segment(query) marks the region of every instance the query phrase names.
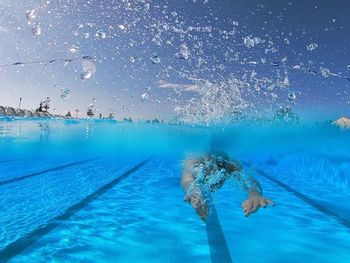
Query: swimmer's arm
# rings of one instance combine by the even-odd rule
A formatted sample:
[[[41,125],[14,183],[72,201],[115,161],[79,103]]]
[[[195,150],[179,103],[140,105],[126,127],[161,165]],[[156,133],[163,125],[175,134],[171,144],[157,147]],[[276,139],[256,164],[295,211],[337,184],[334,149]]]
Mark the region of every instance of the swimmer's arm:
[[[196,211],[199,216],[200,216],[202,220],[206,220],[207,217],[209,213],[209,209],[207,204],[205,201],[200,188],[195,182],[195,177],[193,174],[192,170],[196,162],[195,160],[188,160],[185,164],[184,171],[181,180],[181,185],[185,193],[184,201],[189,202]]]
[[[192,168],[195,163],[195,160],[187,160],[184,166],[184,171],[182,175],[181,181],[181,185],[185,193],[187,193],[192,184],[195,180],[195,178],[192,172],[191,171],[191,166]]]
[[[243,168],[241,164],[233,161],[233,162],[230,163],[230,170],[234,175],[235,173],[235,177],[238,182],[247,193],[260,193],[262,196],[262,188],[260,183],[254,178],[250,176],[243,176],[241,172],[242,172]]]
[[[261,207],[265,208],[268,204],[273,205],[275,204],[269,199],[263,197],[263,193],[261,185],[256,179],[250,176],[246,177],[248,178],[243,178],[243,176],[239,174],[238,179],[244,190],[246,190],[248,194],[247,198],[242,204],[242,208],[245,215],[245,216],[249,216],[250,214],[254,213]]]
[[[249,195],[252,194],[257,194],[262,195],[263,193],[263,191],[260,183],[254,178],[250,176],[245,180],[244,185],[244,187],[246,191],[247,191]]]
[[[181,179],[181,186],[183,189],[185,193],[187,193],[192,184],[195,180],[194,176],[190,173],[186,172],[184,172]]]

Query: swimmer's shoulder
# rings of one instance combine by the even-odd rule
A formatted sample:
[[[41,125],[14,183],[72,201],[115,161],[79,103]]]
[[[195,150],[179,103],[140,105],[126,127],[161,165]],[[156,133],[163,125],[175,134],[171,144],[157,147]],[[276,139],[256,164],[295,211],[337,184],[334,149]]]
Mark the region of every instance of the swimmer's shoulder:
[[[204,163],[204,161],[203,157],[192,157],[185,160],[184,164],[184,168],[187,170],[191,170],[195,167]]]

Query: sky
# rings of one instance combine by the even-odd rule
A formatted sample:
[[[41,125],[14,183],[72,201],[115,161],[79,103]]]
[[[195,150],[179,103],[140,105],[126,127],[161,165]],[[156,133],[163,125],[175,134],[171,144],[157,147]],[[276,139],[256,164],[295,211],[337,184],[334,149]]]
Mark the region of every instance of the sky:
[[[350,49],[349,45],[350,33],[350,1],[250,0],[158,0],[80,1],[76,0],[38,1],[2,0],[0,6],[0,105],[17,106],[22,96],[22,108],[34,109],[49,96],[51,100],[51,112],[61,114],[78,109],[82,117],[91,103],[95,106],[96,114],[113,112],[117,118],[154,118],[171,119],[174,115],[191,122],[200,121],[209,122],[215,119],[229,118],[240,111],[255,115],[272,114],[277,108],[291,106],[297,113],[320,118],[334,118],[340,115],[350,115]],[[51,63],[26,63],[51,60]],[[13,65],[16,61],[24,64]]]

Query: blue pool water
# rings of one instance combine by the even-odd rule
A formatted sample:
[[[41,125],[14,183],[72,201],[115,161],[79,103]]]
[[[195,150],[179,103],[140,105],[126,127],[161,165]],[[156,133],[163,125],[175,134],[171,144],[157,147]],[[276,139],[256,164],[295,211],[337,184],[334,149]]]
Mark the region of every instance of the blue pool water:
[[[326,126],[268,127],[245,126],[211,130],[207,128],[129,124],[112,122],[76,121],[47,121],[13,120],[0,122],[0,262],[250,262],[350,262],[350,151],[350,133]],[[191,207],[183,201],[183,193],[179,183],[182,170],[182,163],[188,154],[206,152],[212,150],[221,150],[241,161],[246,172],[254,176],[262,184],[265,196],[273,200],[277,206],[261,209],[250,217],[244,217],[240,206],[246,194],[232,182],[228,182],[214,194],[212,211],[206,223],[201,221]]]

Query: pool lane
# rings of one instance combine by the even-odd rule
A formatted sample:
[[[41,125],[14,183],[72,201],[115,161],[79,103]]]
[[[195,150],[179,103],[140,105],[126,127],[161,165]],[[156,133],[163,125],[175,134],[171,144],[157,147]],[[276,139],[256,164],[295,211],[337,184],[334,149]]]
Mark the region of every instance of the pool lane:
[[[311,198],[304,194],[294,189],[288,185],[282,182],[276,178],[268,174],[264,171],[260,169],[257,169],[257,172],[262,176],[266,178],[272,182],[276,184],[288,192],[292,194],[301,200],[329,217],[336,220],[339,223],[345,227],[350,230],[350,220],[346,218],[344,218],[333,211],[327,208]]]
[[[68,207],[78,202],[99,188],[113,180],[116,176],[121,174],[141,160],[137,158],[131,162],[128,158],[117,157],[106,157],[57,170],[50,171],[39,176],[35,176],[25,180],[21,180],[4,186],[0,188],[0,250],[9,244],[40,227],[46,224],[51,219],[65,212]]]
[[[99,247],[85,247],[74,251],[75,260],[84,254],[87,248],[99,253],[111,245],[111,256],[118,260],[127,259],[132,256],[136,261],[142,258],[147,262],[176,262],[190,260],[194,262],[208,262],[206,257],[188,253],[192,250],[196,251],[200,242],[192,237],[198,235],[201,223],[189,205],[179,206],[174,201],[182,197],[179,191],[178,176],[169,177],[170,169],[158,176],[158,170],[155,166],[158,162],[152,162],[148,168],[154,171],[143,170],[135,171],[132,183],[129,179],[127,185],[123,185],[115,189],[110,188],[104,192],[109,198],[98,196],[93,200],[103,202],[91,209],[92,200],[78,210],[73,209],[74,213],[58,218],[59,224],[53,224],[53,228],[49,227],[39,230],[39,238],[34,238],[36,241],[20,251],[28,250],[29,255],[35,255],[37,249],[41,259],[51,250],[45,252],[46,243],[42,242],[31,251],[29,247],[42,238],[46,241],[70,238],[74,236],[84,239],[94,239],[96,234],[113,239],[108,233],[84,233],[78,232],[74,234],[68,231],[68,228],[83,224],[82,232],[89,228],[91,232],[94,225],[88,226],[95,212],[95,224],[105,220],[118,225],[121,219],[133,233],[125,233],[129,238],[123,239],[123,231],[117,233],[119,243],[114,240],[103,240]],[[312,259],[321,262],[331,262],[327,256],[331,254],[337,259],[348,259],[342,252],[346,243],[337,238],[337,233],[341,233],[342,229],[336,228],[329,238],[334,244],[316,242],[328,229],[332,229],[333,222],[327,222],[324,211],[311,199],[277,179],[271,181],[272,175],[259,173],[260,180],[264,186],[265,194],[277,202],[277,206],[260,211],[248,218],[243,217],[240,207],[239,197],[243,200],[244,196],[240,196],[235,193],[227,194],[228,189],[217,192],[221,197],[218,201],[218,207],[214,209],[205,226],[208,247],[210,252],[210,262],[232,262],[231,254],[234,258],[234,262],[277,262],[281,259],[285,262],[294,262],[301,259]],[[113,219],[109,217],[111,211],[97,211],[114,203],[119,203],[121,209],[115,209],[115,213],[122,212],[120,216]],[[167,206],[159,205],[155,200],[161,200],[163,204],[168,204],[172,210],[180,211],[178,215],[169,217],[170,225],[166,224],[160,220],[166,220]],[[57,254],[51,254],[52,259],[59,259],[63,260],[63,256],[68,250],[61,248]],[[164,251],[157,251],[159,244],[153,242],[150,237],[167,246],[161,247]],[[123,219],[125,213],[129,213],[128,209],[134,212],[128,217]],[[25,254],[19,257],[16,262],[27,259]],[[122,252],[123,248],[128,245],[132,247],[127,251]],[[144,249],[148,251],[136,252],[132,248]],[[142,228],[135,228],[140,222],[144,221]],[[60,225],[58,232],[48,233]],[[123,196],[119,194],[127,189],[129,193]],[[145,255],[153,255],[152,260],[144,258]],[[77,212],[81,212],[90,218],[85,222],[86,218]],[[60,226],[63,222],[68,220],[69,225]],[[158,206],[158,214],[151,206]],[[312,218],[317,218],[316,222],[307,222]],[[322,251],[325,255],[317,255],[316,251]],[[171,189],[176,189],[176,194],[172,197],[173,193]],[[305,208],[305,202],[309,204],[311,208]],[[98,255],[100,260],[107,259],[103,256]],[[168,229],[172,223],[175,230]],[[238,201],[236,205],[232,204],[234,200]],[[331,251],[335,246],[338,251]],[[190,218],[190,222],[182,217]],[[320,225],[324,221],[325,227]],[[133,257],[130,253],[137,253]],[[289,256],[292,252],[296,256]],[[26,262],[35,262],[35,260],[30,260]],[[151,198],[152,202],[146,202]],[[229,189],[230,193],[235,190]]]
[[[217,211],[228,246],[230,252],[235,262],[254,263],[276,263],[283,262],[287,263],[302,262],[315,262],[322,263],[345,262],[350,262],[350,256],[348,252],[350,249],[350,233],[347,228],[340,224],[333,218],[331,218],[313,207],[267,178],[257,173],[255,176],[259,180],[263,187],[265,196],[272,199],[277,206],[260,209],[257,213],[245,218],[239,204],[247,197],[245,192],[239,190],[238,186],[231,184],[225,184],[222,189],[216,193],[216,205]]]
[[[206,227],[208,242],[210,248],[211,262],[214,263],[232,263],[232,259],[229,251],[221,224],[216,211],[214,203],[211,208],[211,212],[206,222]]]
[[[56,167],[29,174],[17,177],[2,181],[0,181],[0,187],[23,180],[31,178],[37,176],[45,174],[51,172],[66,169],[66,168],[82,164],[92,161],[96,160],[99,157],[94,157],[96,158],[91,158],[83,160],[77,162],[69,163]]]
[[[76,162],[82,161],[83,158],[79,156],[51,156],[53,157],[45,156],[29,156],[31,157],[26,157],[8,160],[9,161],[0,162],[0,181],[3,182],[9,181],[13,179],[22,177],[28,175],[39,173],[45,173],[45,171],[68,164]],[[85,159],[91,159],[96,158],[93,156],[85,156]]]
[[[252,162],[245,161],[244,164],[248,167],[253,169],[261,176],[267,179],[285,190],[328,217],[336,220],[340,224],[350,230],[350,218],[347,213],[350,208],[350,206],[345,206],[350,195],[334,187],[334,185],[328,185],[306,177],[305,178],[293,176],[292,174],[288,175],[283,171],[276,170],[277,163],[270,164],[270,162],[257,164],[253,164]],[[334,212],[334,204],[341,205],[337,208],[338,212]],[[332,207],[332,209],[327,208],[327,206]],[[340,160],[344,162],[344,158]],[[332,204],[329,200],[333,201]],[[258,168],[256,167],[264,167],[262,168]]]
[[[10,159],[0,160],[0,164],[14,162],[18,161],[22,161],[26,159],[30,159],[28,158],[18,158],[14,159]]]
[[[139,169],[147,163],[149,159],[146,159],[132,168],[127,171],[110,182],[106,184],[87,196],[79,202],[72,205],[62,214],[51,219],[47,224],[43,226],[38,228],[13,242],[9,244],[3,249],[0,252],[0,261],[5,263],[32,245],[38,240],[47,234],[62,223],[64,221],[68,219],[76,213],[87,206],[91,202],[102,195],[113,187],[120,182]]]
[[[33,245],[11,260],[11,262],[46,262],[50,261],[67,262],[135,262],[151,263],[176,262],[191,262],[212,263],[211,258],[205,223],[200,220],[195,212],[189,204],[183,202],[183,192],[180,186],[180,180],[179,159],[154,158],[143,167],[124,180],[75,214],[52,231],[40,239]]]

